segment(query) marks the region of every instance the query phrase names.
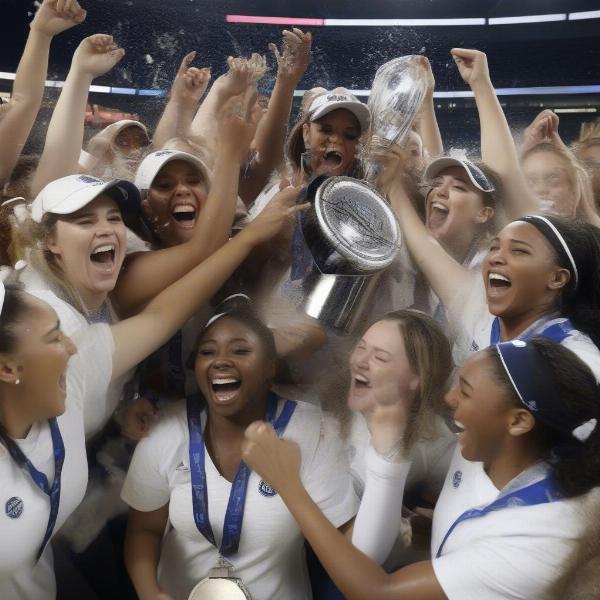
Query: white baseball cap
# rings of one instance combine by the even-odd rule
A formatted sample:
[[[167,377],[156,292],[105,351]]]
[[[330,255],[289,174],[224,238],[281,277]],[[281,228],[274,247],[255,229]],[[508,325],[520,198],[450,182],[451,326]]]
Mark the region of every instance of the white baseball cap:
[[[149,143],[149,137],[148,132],[146,126],[142,122],[128,119],[124,119],[115,122],[109,125],[103,129],[100,133],[111,136],[114,140],[118,134],[125,129],[131,127],[135,127],[141,129]]]
[[[56,180],[46,185],[39,193],[30,206],[30,213],[33,220],[39,224],[46,213],[65,215],[71,214],[81,209],[102,194],[108,194],[115,200],[124,215],[139,212],[141,203],[140,193],[136,186],[127,180],[115,180],[107,182],[88,175],[71,175]]]
[[[177,160],[185,161],[197,167],[201,172],[208,186],[210,183],[210,171],[204,162],[195,156],[186,152],[180,151],[167,150],[163,149],[147,155],[138,167],[135,178],[135,185],[143,192],[147,191],[151,186],[154,179],[163,166],[168,163]]]
[[[487,193],[492,192],[496,189],[481,169],[476,165],[465,158],[442,157],[432,161],[427,167],[424,174],[424,179],[429,182],[436,177],[444,170],[450,167],[458,166],[464,169],[473,185],[480,190]]]
[[[342,109],[346,109],[356,116],[359,122],[362,132],[369,128],[371,116],[369,108],[356,97],[344,88],[338,88],[330,92],[326,92],[316,97],[312,102],[308,110],[310,121],[314,121],[335,110]]]

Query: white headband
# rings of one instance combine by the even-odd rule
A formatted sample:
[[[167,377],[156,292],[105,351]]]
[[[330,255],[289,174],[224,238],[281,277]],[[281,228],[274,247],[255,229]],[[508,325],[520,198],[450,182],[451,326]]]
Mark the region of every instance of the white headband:
[[[1,315],[4,303],[6,290],[5,288],[4,281],[11,275],[13,271],[10,267],[6,266],[0,266],[0,317]],[[24,260],[20,260],[14,265],[14,271],[20,271],[25,268],[27,264]]]
[[[574,275],[574,284],[577,288],[579,278],[576,264],[571,252],[565,240],[562,235],[549,219],[545,217],[537,215],[530,215],[529,218],[538,219],[542,221],[550,228],[561,245],[570,262]]]

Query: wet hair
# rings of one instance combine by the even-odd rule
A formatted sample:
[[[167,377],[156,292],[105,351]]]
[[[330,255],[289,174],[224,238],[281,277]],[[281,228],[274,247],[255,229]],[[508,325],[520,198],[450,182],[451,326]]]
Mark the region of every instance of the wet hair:
[[[405,448],[409,449],[422,437],[433,437],[435,431],[434,416],[446,411],[443,397],[447,389],[448,381],[454,367],[452,357],[450,343],[437,322],[427,314],[411,309],[403,309],[386,314],[380,321],[396,322],[403,339],[407,357],[411,369],[419,378],[419,386],[416,397],[411,407],[411,411],[405,437]]]
[[[568,498],[584,494],[594,487],[600,485],[600,424],[599,422],[587,440],[582,442],[570,434],[556,429],[536,419],[536,423],[532,432],[539,442],[545,458],[549,464],[562,494]],[[547,367],[548,376],[552,378],[552,385],[561,404],[556,407],[557,415],[560,411],[569,413],[569,418],[583,423],[591,419],[600,420],[600,394],[595,376],[590,369],[575,353],[561,345],[546,338],[536,337],[528,341],[545,363]],[[499,355],[493,346],[486,350],[494,363],[494,377],[506,390],[511,403],[516,407],[525,408],[515,391]]]
[[[563,237],[572,255],[578,271],[578,283],[576,287],[573,276],[559,295],[559,309],[562,315],[569,318],[576,328],[589,336],[597,347],[600,348],[600,229],[584,221],[547,216],[546,218],[553,224]],[[558,264],[571,272],[572,267],[553,249]]]
[[[187,363],[188,368],[193,369],[199,347],[212,327],[226,318],[232,319],[251,330],[259,339],[268,359],[275,361],[277,360],[277,352],[273,333],[261,319],[247,306],[238,306],[234,305],[233,308],[227,309],[224,313],[213,320],[199,335],[194,346],[194,349]]]
[[[572,186],[576,202],[576,217],[584,220],[592,224],[600,227],[600,217],[596,211],[592,187],[590,179],[585,168],[570,150],[547,142],[542,142],[532,147],[522,154],[521,159],[521,165],[530,156],[536,153],[541,153],[546,152],[553,153],[561,159],[567,171],[570,182]]]
[[[4,300],[0,316],[0,353],[11,353],[16,350],[17,340],[14,329],[15,325],[22,320],[28,309],[27,296],[21,284],[9,283],[4,284],[5,292]]]

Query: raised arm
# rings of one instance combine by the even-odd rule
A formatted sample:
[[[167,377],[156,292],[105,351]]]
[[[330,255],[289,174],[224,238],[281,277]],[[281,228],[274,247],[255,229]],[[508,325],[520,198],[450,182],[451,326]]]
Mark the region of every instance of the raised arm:
[[[3,142],[0,146],[0,182],[9,178],[16,164],[33,126],[42,101],[47,71],[50,45],[54,36],[84,21],[86,17],[86,11],[82,9],[76,0],[68,0],[61,2],[54,0],[44,0],[30,25],[30,30],[22,57],[17,69],[10,103],[3,113],[0,123],[0,138]]]
[[[312,37],[312,33],[305,33],[295,28],[291,31],[283,30],[283,43],[281,55],[274,43],[268,46],[274,52],[278,66],[276,82],[270,98],[267,111],[259,125],[255,140],[256,155],[247,172],[243,174],[240,183],[240,196],[246,205],[250,205],[267,183],[272,172],[284,164],[284,147],[288,123],[292,105],[294,90],[303,76],[310,62]]]
[[[223,110],[219,121],[217,158],[215,163],[212,182],[206,203],[202,208],[193,236],[190,240],[176,246],[156,251],[138,253],[128,257],[126,266],[119,278],[114,293],[120,313],[125,317],[136,313],[142,306],[213,253],[227,241],[235,215],[239,169],[247,154],[250,143],[255,132],[260,108],[255,105],[248,106],[243,117],[236,114],[234,104],[231,100]]]
[[[481,156],[483,161],[500,175],[505,192],[504,207],[510,221],[526,214],[538,212],[539,208],[535,199],[529,190],[519,164],[516,147],[502,108],[497,98],[490,78],[486,54],[477,50],[453,48],[451,53],[461,76],[473,91],[479,115],[481,134]]]
[[[254,70],[245,59],[229,57],[227,61],[230,70],[225,74],[221,76],[215,81],[194,117],[190,130],[191,137],[201,139],[211,157],[215,156],[217,133],[217,116],[221,108],[230,98],[245,93],[252,82],[254,77]]]
[[[308,205],[293,205],[299,191],[294,188],[287,188],[276,196],[262,213],[235,237],[183,277],[158,295],[137,315],[120,322],[112,327],[115,346],[113,358],[113,379],[125,373],[166,341],[190,318],[209,301],[247,256],[253,248],[277,235],[281,229],[288,225],[298,211],[305,209]]]
[[[32,183],[32,194],[36,195],[47,183],[64,176],[77,173],[79,168],[78,163],[83,141],[85,112],[90,84],[93,79],[107,73],[121,60],[126,52],[114,43],[112,36],[101,34],[95,34],[83,40],[74,53],[70,70],[50,122],[42,155]]]
[[[209,68],[198,69],[190,66],[196,56],[196,52],[192,52],[185,56],[172,85],[169,99],[153,136],[153,144],[156,149],[160,149],[170,139],[174,137],[186,137],[189,133],[192,122],[199,102],[206,90],[211,76]]]
[[[389,575],[379,566],[354,546],[323,514],[305,489],[299,476],[300,458],[299,448],[295,443],[279,439],[270,427],[263,423],[253,423],[247,430],[242,454],[243,460],[278,492],[299,525],[304,535],[332,579],[348,600],[434,600],[446,600],[445,595],[435,577],[431,561],[417,563]]]
[[[435,81],[429,60],[423,56],[419,59],[427,73],[427,88],[425,97],[422,104],[417,123],[424,147],[427,151],[429,158],[434,158],[443,154],[443,143],[436,116],[435,111],[433,95],[435,87]]]
[[[522,142],[519,153],[523,154],[537,145],[543,143],[549,143],[568,151],[568,147],[564,143],[561,138],[558,131],[559,123],[559,116],[550,109],[545,109],[538,114],[529,126],[525,129]]]

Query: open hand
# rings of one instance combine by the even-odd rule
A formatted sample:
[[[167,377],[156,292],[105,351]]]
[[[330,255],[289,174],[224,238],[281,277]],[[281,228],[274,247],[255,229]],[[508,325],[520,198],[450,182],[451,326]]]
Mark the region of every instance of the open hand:
[[[292,31],[284,30],[282,34],[283,40],[281,53],[275,44],[269,44],[269,49],[274,53],[278,67],[278,77],[288,79],[297,84],[305,73],[307,68],[311,61],[311,56],[312,34],[309,32],[305,33],[297,28],[293,28]]]
[[[258,215],[239,235],[250,236],[254,245],[259,245],[270,240],[293,225],[297,213],[308,208],[311,203],[295,204],[295,201],[301,191],[300,187],[292,187],[291,186],[283,189],[278,192],[269,203]]]
[[[196,52],[194,51],[186,55],[183,59],[175,79],[171,88],[171,99],[191,108],[195,108],[208,86],[211,76],[210,68],[202,68],[190,67],[196,56]]]
[[[112,36],[104,34],[96,34],[83,39],[73,55],[73,67],[80,71],[94,78],[101,76],[109,71],[122,59],[125,54],[125,50],[118,47],[114,41]]]
[[[30,25],[31,29],[49,36],[54,36],[79,24],[85,20],[87,13],[79,4],[76,0],[44,0],[35,15]]]
[[[467,84],[471,86],[483,83],[491,83],[490,78],[486,54],[478,50],[470,49],[452,48],[451,54],[462,78]]]
[[[248,426],[245,433],[245,438],[242,444],[242,459],[250,468],[256,472],[275,490],[281,495],[285,494],[291,483],[299,481],[301,459],[299,446],[295,442],[279,439],[271,425],[261,421],[257,421]]]

